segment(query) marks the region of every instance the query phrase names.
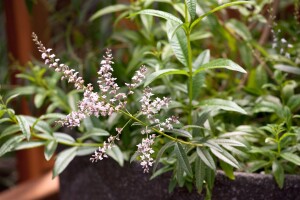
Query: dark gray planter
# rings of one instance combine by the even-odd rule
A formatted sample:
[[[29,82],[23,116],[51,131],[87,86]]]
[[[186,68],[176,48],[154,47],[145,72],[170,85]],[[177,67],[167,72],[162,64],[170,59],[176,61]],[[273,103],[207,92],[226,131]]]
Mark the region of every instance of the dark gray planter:
[[[76,157],[70,164],[60,177],[60,196],[61,200],[134,200],[199,200],[204,199],[204,195],[199,195],[196,191],[189,193],[185,188],[176,188],[173,194],[168,194],[168,186],[170,175],[166,174],[149,182],[149,175],[142,173],[142,169],[136,164],[132,164],[126,163],[122,169],[117,163],[110,159],[106,159],[97,163],[91,163],[88,157]],[[280,191],[271,175],[250,174],[242,173],[235,173],[236,177],[234,181],[229,180],[222,172],[218,172],[213,192],[213,199],[218,200],[300,200],[300,176],[290,175],[286,176],[284,188]]]

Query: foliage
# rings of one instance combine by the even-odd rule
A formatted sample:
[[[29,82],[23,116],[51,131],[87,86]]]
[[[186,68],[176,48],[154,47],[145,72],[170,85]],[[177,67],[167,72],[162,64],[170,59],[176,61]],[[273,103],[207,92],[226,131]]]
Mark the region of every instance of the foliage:
[[[0,155],[10,151],[39,146],[45,146],[45,157],[48,161],[53,156],[58,144],[69,146],[57,155],[53,175],[58,176],[75,156],[92,154],[98,146],[93,158],[97,160],[108,155],[122,165],[125,160],[130,161],[138,160],[147,173],[148,169],[143,162],[148,155],[154,158],[152,179],[166,172],[172,172],[169,192],[177,186],[185,186],[191,191],[195,185],[198,193],[205,189],[209,199],[217,169],[222,169],[229,178],[234,179],[234,168],[242,171],[272,173],[279,187],[283,187],[285,173],[299,173],[300,159],[299,155],[300,147],[299,111],[300,107],[299,80],[299,35],[293,25],[295,19],[289,23],[285,20],[271,23],[275,11],[268,10],[269,18],[264,18],[263,13],[270,4],[266,1],[253,2],[245,1],[237,1],[221,4],[215,1],[187,1],[155,0],[153,1],[135,1],[129,4],[118,4],[110,5],[95,12],[89,19],[91,25],[103,22],[103,17],[114,21],[113,32],[108,42],[116,56],[113,75],[118,78],[117,83],[128,82],[138,68],[143,64],[148,68],[145,80],[135,88],[133,96],[128,95],[127,106],[106,117],[100,116],[85,118],[76,130],[79,135],[68,135],[54,121],[73,111],[79,112],[78,101],[83,102],[82,92],[86,93],[86,86],[75,90],[58,80],[62,77],[56,73],[49,72],[37,65],[30,64],[30,71],[25,71],[17,76],[28,81],[29,85],[18,88],[8,93],[5,98],[1,97],[1,118]],[[95,65],[96,46],[90,47],[89,55],[81,60],[74,52],[80,51],[80,45],[73,49],[71,40],[67,38],[67,55],[71,55],[71,59],[62,54],[63,59],[69,63],[80,62],[79,70],[84,78],[95,85],[98,80],[91,76],[97,72]],[[145,89],[150,86],[154,94],[160,98],[167,97],[171,98],[171,103],[157,114],[158,122],[149,120],[141,108],[144,104],[138,101],[145,96]],[[46,114],[36,117],[17,115],[7,104],[19,95],[31,95],[36,108],[45,108]],[[272,27],[272,44],[258,38],[264,30],[260,28],[262,24]],[[169,129],[163,127],[162,122],[170,116],[177,116],[180,122]],[[69,31],[69,36],[76,33],[77,38],[73,35],[73,44],[77,44],[83,34],[77,28],[75,32]],[[130,20],[134,27],[132,31],[117,25]],[[229,7],[238,17],[227,20],[227,13]],[[96,39],[93,35],[86,43],[93,46]],[[120,91],[129,92],[131,88],[121,86]],[[285,41],[288,36],[292,36],[292,41]],[[92,67],[83,68],[84,62]],[[146,160],[150,168],[153,161]],[[83,48],[88,47],[83,43],[79,42]],[[111,12],[118,14],[107,17]],[[118,132],[122,126],[122,134]],[[101,90],[96,94],[102,94]]]

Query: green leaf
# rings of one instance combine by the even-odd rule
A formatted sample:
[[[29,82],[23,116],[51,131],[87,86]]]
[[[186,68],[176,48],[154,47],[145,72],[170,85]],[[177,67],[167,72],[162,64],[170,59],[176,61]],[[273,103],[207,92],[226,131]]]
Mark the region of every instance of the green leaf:
[[[176,22],[180,24],[183,23],[180,19],[173,15],[169,13],[163,11],[151,9],[147,9],[140,11],[137,13],[133,15],[140,14],[142,14],[154,16],[162,18],[167,20],[170,21]]]
[[[156,156],[156,158],[153,168],[153,172],[155,172],[161,158],[163,154],[168,148],[172,147],[175,143],[174,141],[171,141],[167,143],[161,147]]]
[[[1,118],[0,121],[0,125],[1,123],[10,122],[14,122],[9,118]],[[1,138],[1,133],[0,136]],[[18,125],[17,124],[17,126],[18,126]]]
[[[187,67],[188,61],[188,47],[186,35],[183,29],[181,28],[176,28],[180,25],[178,23],[170,21],[167,21],[166,25],[166,29],[169,41],[169,42],[176,57],[185,67]],[[175,34],[172,33],[176,32],[175,33]]]
[[[12,100],[20,95],[21,94],[14,94],[9,97],[7,99],[5,103],[6,105]]]
[[[78,147],[76,154],[76,156],[85,156],[89,155],[89,156],[95,152],[96,148],[94,147],[84,146],[80,146],[82,147]]]
[[[25,140],[25,136],[23,135],[16,135],[9,139],[4,143],[2,145],[0,148],[0,157],[4,155],[5,153],[9,152],[15,148],[24,138]]]
[[[206,169],[204,162],[198,157],[197,156],[195,163],[195,171],[196,187],[198,192],[201,193],[203,185],[203,183],[205,179],[205,167]]]
[[[216,109],[216,110],[220,109],[228,111],[232,111],[247,115],[247,112],[235,103],[235,102],[227,100],[219,99],[210,99],[208,100],[204,100],[199,103],[199,105],[204,107],[205,108]]]
[[[281,64],[276,64],[278,65],[274,65],[274,68],[281,71],[297,75],[300,75],[300,69],[299,67],[295,67],[287,65]]]
[[[53,173],[53,178],[60,174],[69,164],[74,158],[76,155],[77,147],[74,147],[64,150],[57,155],[54,166]]]
[[[119,163],[120,166],[123,166],[124,164],[124,157],[122,152],[119,147],[115,145],[116,146],[114,146],[110,149],[108,149],[106,153],[112,158]]]
[[[178,74],[187,75],[188,77],[188,73],[184,70],[172,69],[165,69],[161,70],[154,72],[147,77],[145,82],[144,85],[144,86],[148,86],[151,83],[156,79],[163,76],[174,74]]]
[[[177,162],[176,172],[176,176],[178,184],[180,187],[183,187],[185,181],[184,176],[184,170],[180,163],[179,159]]]
[[[290,109],[290,110],[294,111],[298,109],[300,106],[300,94],[295,95],[291,96],[288,100],[287,105]]]
[[[114,5],[108,6],[104,8],[99,10],[90,17],[89,21],[92,21],[104,15],[115,12],[126,10],[130,8],[130,6],[122,4],[116,4],[118,5]]]
[[[21,130],[24,135],[27,139],[28,140],[30,139],[31,133],[29,124],[26,119],[26,118],[21,115],[17,115],[19,116],[16,116],[16,118],[20,127]]]
[[[300,157],[298,155],[288,152],[284,152],[286,153],[281,153],[280,156],[286,160],[295,164],[299,166],[300,166]]]
[[[37,108],[40,108],[43,104],[44,101],[47,96],[47,93],[45,92],[43,93],[39,93],[35,95],[34,99],[34,103]]]
[[[203,51],[202,51],[198,56],[193,63],[193,68],[196,69],[197,69],[203,65],[209,62],[210,58],[210,51],[211,50],[207,49]]]
[[[37,88],[36,86],[22,86],[24,87],[19,87],[9,92],[8,93],[7,95],[12,97],[12,95],[30,95],[34,94],[36,92]],[[15,96],[12,98],[17,97]]]
[[[256,171],[261,169],[269,164],[269,162],[264,160],[255,160],[257,161],[249,162],[248,165],[249,167],[247,171],[249,171],[251,173],[256,172]]]
[[[51,159],[55,152],[58,144],[56,140],[51,140],[47,142],[45,146],[44,153],[45,158],[48,162]]]
[[[180,143],[176,143],[174,148],[177,158],[179,162],[179,164],[188,175],[192,177],[193,176],[192,169],[188,160],[188,159],[187,155],[185,151]]]
[[[140,154],[137,150],[131,157],[129,162],[132,163],[135,159],[136,161],[136,159]],[[156,165],[156,162],[155,163]]]
[[[98,128],[94,128],[94,126],[92,129],[87,132],[87,133],[82,136],[78,138],[78,140],[82,140],[96,136],[106,136],[110,135],[109,132],[106,131],[106,130]]]
[[[211,149],[214,149],[220,152],[224,151],[223,150],[221,147],[221,146],[214,142],[214,140],[208,140],[203,143],[203,144]]]
[[[193,99],[197,99],[198,98],[202,88],[203,88],[203,86],[205,82],[205,75],[202,71],[202,73],[199,73],[194,76],[193,76],[192,80],[193,84],[192,85],[192,89]]]
[[[207,168],[206,169],[206,173],[205,180],[209,189],[212,190],[213,186],[214,186],[215,176],[215,171],[211,170],[213,169]]]
[[[15,150],[29,149],[41,146],[42,146],[46,143],[43,141],[26,141],[18,143],[14,149]]]
[[[220,161],[220,164],[223,171],[225,172],[226,176],[232,180],[236,179],[235,178],[233,171],[233,167],[226,163],[227,162]]]
[[[246,147],[244,144],[238,141],[231,139],[214,139],[214,143],[215,142],[218,144],[222,145],[237,146],[242,147]]]
[[[272,165],[272,171],[274,176],[277,183],[280,188],[283,188],[284,180],[284,170],[283,168],[278,161],[275,160]]]
[[[192,139],[192,137],[191,133],[185,130],[179,129],[172,129],[170,130],[165,130],[165,132],[167,132],[175,134],[176,136],[185,137],[191,139]]]
[[[216,169],[215,163],[211,155],[210,154],[205,148],[197,147],[197,150],[196,150],[199,157],[208,167],[215,171]]]
[[[226,24],[226,27],[230,29],[233,33],[234,32],[242,38],[243,40],[248,41],[252,39],[252,36],[249,30],[245,24],[237,20],[233,19],[229,20]]]
[[[1,132],[0,139],[4,137],[18,132],[21,131],[20,126],[17,124],[13,124],[15,125],[11,125],[6,128]]]
[[[59,132],[55,132],[53,133],[55,140],[56,138],[57,142],[61,143],[65,143],[70,144],[75,142],[74,138],[67,134]]]
[[[40,119],[61,119],[65,117],[66,117],[66,115],[61,113],[47,113],[49,114],[45,114],[40,117]]]
[[[193,75],[195,75],[200,72],[205,70],[212,69],[226,69],[234,71],[237,71],[243,73],[247,73],[243,68],[234,62],[228,59],[223,59],[224,58],[220,59],[216,59],[209,62],[200,66],[196,71],[194,71]]]
[[[190,16],[191,16],[191,21],[195,18],[196,12],[196,0],[186,0],[186,2]]]
[[[30,128],[29,124],[24,116],[20,115],[17,115],[16,117],[18,121],[18,123],[23,134],[26,138],[28,140],[29,140],[31,135]]]
[[[237,160],[230,154],[226,151],[224,150],[221,152],[214,150],[216,149],[211,149],[212,153],[217,157],[227,163],[236,168],[239,168],[239,164]]]
[[[241,4],[253,4],[253,2],[247,1],[235,1],[237,2],[232,2],[223,4],[206,13],[202,15],[194,21],[191,25],[190,30],[192,30],[194,26],[202,20],[207,16],[211,14],[227,7]]]
[[[40,121],[42,120],[29,116],[23,116],[32,128],[40,132],[45,133],[51,135],[52,133],[52,128],[44,121]]]
[[[150,177],[150,181],[151,180],[157,177],[157,176],[161,176],[160,175],[169,171],[173,169],[169,166],[165,166],[161,168],[153,173],[154,174]]]

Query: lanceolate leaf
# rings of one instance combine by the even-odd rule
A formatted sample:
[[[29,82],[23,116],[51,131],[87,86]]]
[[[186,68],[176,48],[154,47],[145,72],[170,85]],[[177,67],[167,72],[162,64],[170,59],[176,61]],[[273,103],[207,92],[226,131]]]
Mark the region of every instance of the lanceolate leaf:
[[[164,70],[160,70],[153,73],[148,76],[144,84],[144,86],[147,86],[156,79],[158,78],[166,75],[177,74],[187,75],[188,77],[188,73],[184,70],[172,69],[162,69]]]
[[[13,124],[15,125],[11,125],[6,128],[2,131],[0,135],[0,139],[6,136],[16,133],[20,131],[20,126],[17,124]]]
[[[213,170],[215,171],[216,169],[215,163],[211,155],[210,154],[205,148],[197,147],[197,153],[200,159],[209,167]]]
[[[77,147],[73,147],[68,149],[67,149],[63,151],[58,154],[54,165],[53,174],[53,178],[60,174],[68,165],[74,158],[76,155],[76,153]]]
[[[209,62],[210,58],[210,51],[211,50],[207,49],[205,50],[198,55],[198,56],[193,63],[193,68],[196,69],[197,69],[203,65]]]
[[[222,144],[232,146],[246,147],[244,144],[238,141],[231,139],[214,139],[214,140],[217,144],[224,145]]]
[[[189,176],[193,176],[192,169],[188,160],[188,159],[187,155],[185,151],[180,143],[176,143],[175,146],[175,152],[180,165],[183,169]]]
[[[165,166],[161,168],[154,173],[153,174],[150,178],[150,180],[151,180],[160,175],[173,169],[169,166]]]
[[[104,15],[111,13],[120,11],[125,10],[126,10],[130,7],[127,5],[122,4],[118,4],[116,5],[108,6],[98,11],[90,17],[89,21],[92,21]]]
[[[106,130],[98,128],[93,128],[90,130],[85,134],[79,138],[77,139],[82,140],[95,136],[106,136],[110,135],[109,132],[106,131]]]
[[[169,132],[174,134],[178,136],[189,138],[191,139],[192,137],[191,133],[185,130],[179,129],[170,129],[172,130],[167,130],[164,132]]]
[[[182,187],[184,184],[185,179],[183,177],[184,171],[183,167],[178,159],[177,164],[176,171],[176,175],[177,181],[179,186]]]
[[[16,117],[17,120],[21,130],[24,135],[27,139],[28,140],[29,140],[31,135],[29,123],[27,122],[26,118],[22,117],[24,116],[19,115],[17,116]]]
[[[276,181],[279,187],[282,188],[284,183],[284,170],[283,168],[278,161],[275,160],[272,165],[272,171]]]
[[[235,102],[227,100],[219,99],[208,99],[210,100],[205,100],[200,102],[199,105],[205,107],[205,108],[218,109],[222,109],[222,110],[238,112],[242,114],[247,114],[247,112],[235,103]]]
[[[44,153],[45,158],[47,161],[50,160],[53,155],[54,154],[58,144],[56,140],[51,140],[47,142],[45,146]]]
[[[75,142],[74,138],[67,134],[58,132],[56,132],[55,131],[54,136],[57,140],[59,142],[63,143],[67,143],[69,144]]]
[[[205,167],[206,169],[204,162],[198,157],[197,156],[195,163],[195,173],[196,183],[196,187],[199,193],[200,192],[202,191],[203,182],[205,178]]]
[[[5,153],[9,152],[15,148],[25,137],[24,135],[17,135],[13,137],[8,140],[3,144],[2,145],[0,148],[0,157],[4,155]]]
[[[43,141],[26,141],[18,143],[14,149],[15,150],[27,149],[37,147],[42,146],[46,143]]]
[[[234,62],[228,59],[215,59],[199,67],[194,73],[194,75],[202,71],[210,69],[217,69],[215,68],[222,69],[228,69],[233,71],[237,71],[243,73],[247,73],[243,68]]]
[[[274,68],[279,70],[285,72],[297,75],[300,75],[300,69],[299,67],[295,67],[287,65],[282,64],[278,64],[274,66]]]
[[[167,143],[163,146],[161,148],[158,152],[156,158],[155,163],[153,169],[153,171],[154,173],[159,163],[160,159],[161,158],[163,154],[166,150],[167,149],[173,146],[175,143],[174,141],[171,141]]]
[[[186,67],[188,62],[188,48],[186,35],[183,29],[181,28],[177,28],[179,24],[180,23],[169,21],[167,21],[166,25],[166,29],[169,41],[171,45],[173,51],[177,59]],[[174,35],[174,31],[176,31],[175,33]]]
[[[143,10],[137,13],[137,14],[141,14],[150,15],[166,19],[166,20],[173,21],[180,24],[183,23],[180,19],[169,13],[163,11],[151,9],[146,9],[144,10]]]
[[[286,153],[281,153],[280,156],[286,160],[287,160],[299,166],[300,166],[300,157],[298,155],[288,152],[284,152]]]
[[[196,12],[196,0],[186,0],[186,2],[190,16],[191,16],[191,20],[193,20],[195,18]]]
[[[227,152],[228,151],[223,150],[223,152],[216,151],[215,149],[211,149],[212,153],[217,157],[230,165],[236,168],[239,168],[239,165],[237,161],[232,155]]]
[[[123,166],[124,164],[124,158],[122,152],[118,146],[116,144],[115,146],[108,150],[106,151],[108,152],[106,152],[108,156],[109,156],[119,163],[120,166]]]
[[[209,15],[220,10],[225,8],[231,6],[242,4],[252,3],[254,2],[246,1],[235,1],[237,2],[232,2],[223,4],[206,13],[202,15],[191,24],[191,28],[189,29],[193,30],[191,29],[204,18]]]

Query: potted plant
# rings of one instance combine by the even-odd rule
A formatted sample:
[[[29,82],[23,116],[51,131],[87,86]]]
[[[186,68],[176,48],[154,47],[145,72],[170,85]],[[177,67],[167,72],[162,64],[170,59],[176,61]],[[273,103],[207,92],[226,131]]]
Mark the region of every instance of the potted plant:
[[[217,119],[227,116],[226,112],[236,112],[230,116],[243,118],[248,112],[230,99],[200,97],[206,70],[215,69],[226,69],[241,73],[247,73],[244,69],[229,59],[211,59],[209,51],[204,51],[197,55],[194,54],[191,41],[193,32],[197,32],[197,27],[204,18],[226,7],[250,3],[241,1],[223,4],[197,17],[196,11],[196,1],[186,1],[178,9],[184,20],[168,12],[150,9],[144,9],[134,13],[130,17],[143,16],[143,20],[151,21],[153,16],[166,20],[165,27],[168,37],[168,45],[156,48],[162,52],[149,52],[157,56],[156,60],[149,62],[150,67],[141,66],[129,81],[121,86],[114,77],[112,52],[108,49],[101,60],[96,83],[87,85],[77,71],[62,63],[33,33],[33,39],[37,46],[46,65],[63,75],[60,77],[75,86],[77,92],[71,92],[66,96],[52,90],[46,94],[42,90],[36,102],[41,102],[48,95],[53,97],[48,108],[49,113],[37,118],[15,114],[7,105],[14,96],[2,101],[1,107],[2,117],[1,122],[7,126],[3,131],[1,137],[3,141],[0,151],[0,156],[9,151],[38,146],[45,146],[45,159],[51,159],[59,143],[68,146],[58,153],[53,172],[54,176],[60,175],[70,163],[76,168],[63,172],[62,177],[71,178],[72,185],[62,179],[62,188],[74,194],[73,198],[90,198],[87,196],[101,194],[110,199],[136,199],[147,193],[139,192],[138,188],[148,188],[159,183],[158,187],[148,191],[148,198],[172,199],[176,198],[200,198],[199,193],[186,194],[186,190],[177,190],[172,194],[168,194],[168,190],[173,191],[176,185],[201,192],[204,187],[207,197],[211,199],[217,166],[221,167],[227,177],[233,179],[233,168],[247,168],[246,164],[237,160],[255,141],[249,137],[249,129],[229,123],[218,127],[232,126],[228,130],[216,128],[215,124],[220,123]],[[299,167],[297,149],[290,153],[284,152],[295,146],[288,139],[285,149],[270,155],[277,183],[283,187],[283,171],[279,163],[291,162]],[[108,163],[107,156],[115,159],[120,165],[124,165],[124,160],[137,160],[142,171],[146,174],[153,170],[154,183],[145,181],[149,176],[144,174],[132,175],[138,168],[125,165],[125,173],[116,171],[116,163]],[[273,133],[273,128],[264,127],[261,131],[270,131],[274,136],[273,141],[280,147],[281,138],[295,137],[298,129],[291,126],[286,130],[282,130],[291,122],[287,121],[279,131]],[[238,187],[230,184],[238,184],[240,179],[244,183],[244,175],[238,175],[234,183],[227,180],[222,173],[218,173],[213,198],[222,198],[217,195],[227,196],[218,190],[223,185],[233,188]],[[58,130],[58,126],[52,126],[53,119],[62,118],[61,114],[53,113],[59,105],[64,105],[64,110],[70,113],[55,123],[69,127],[78,127],[71,136]],[[286,182],[285,191],[292,190],[296,192],[298,177],[293,177],[291,182]],[[89,187],[95,184],[102,185],[89,192],[77,194],[83,184]],[[64,104],[67,99],[79,99],[78,92],[83,92],[81,100],[70,106]],[[90,162],[97,162],[86,166],[86,158],[72,161],[78,155],[90,155]],[[87,172],[91,172],[90,179],[76,179],[75,172],[80,177],[88,177]],[[122,141],[128,133],[133,136],[130,141]],[[272,154],[274,145],[264,145]],[[120,181],[116,186],[109,188],[113,184],[109,179]],[[135,150],[122,152],[124,145]],[[62,198],[71,198],[70,193],[62,193]],[[171,180],[168,188],[167,182],[163,180],[163,175]],[[55,89],[56,76],[49,86]],[[122,194],[114,195],[119,186],[122,190]],[[129,9],[127,6],[115,6],[121,10]],[[269,166],[270,163],[263,165],[256,164],[251,166]],[[126,193],[121,186],[128,186]],[[272,181],[271,176],[266,176],[268,181]],[[156,82],[155,88],[149,87]],[[295,197],[293,192],[290,192],[291,197]],[[253,154],[258,152],[252,149]],[[131,182],[128,177],[133,177]]]

